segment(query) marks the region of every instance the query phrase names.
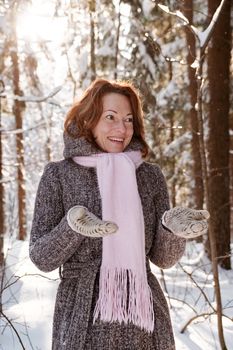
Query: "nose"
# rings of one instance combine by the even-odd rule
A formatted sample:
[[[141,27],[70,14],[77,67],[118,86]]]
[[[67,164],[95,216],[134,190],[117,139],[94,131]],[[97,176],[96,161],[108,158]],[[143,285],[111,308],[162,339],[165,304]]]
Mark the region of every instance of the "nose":
[[[121,131],[119,132],[124,133],[126,131],[126,127],[124,121],[122,120],[117,120],[115,126],[116,130]]]

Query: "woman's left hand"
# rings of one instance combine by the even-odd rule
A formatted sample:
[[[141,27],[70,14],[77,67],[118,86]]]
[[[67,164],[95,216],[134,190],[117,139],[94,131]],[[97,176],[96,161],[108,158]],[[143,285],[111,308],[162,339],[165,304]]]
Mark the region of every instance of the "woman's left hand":
[[[163,214],[162,220],[162,224],[169,230],[176,235],[186,239],[195,238],[199,236],[207,233],[208,229],[208,224],[207,220],[209,219],[210,215],[207,210],[197,210],[188,208],[178,207],[174,207]]]

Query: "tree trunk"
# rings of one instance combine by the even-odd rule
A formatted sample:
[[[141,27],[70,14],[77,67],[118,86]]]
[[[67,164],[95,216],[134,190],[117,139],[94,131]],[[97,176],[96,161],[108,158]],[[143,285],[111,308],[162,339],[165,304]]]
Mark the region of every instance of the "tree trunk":
[[[188,66],[188,75],[189,79],[188,88],[190,99],[191,108],[189,114],[190,112],[190,126],[192,134],[191,148],[193,163],[193,168],[194,190],[193,194],[194,196],[194,209],[202,209],[204,200],[203,195],[203,183],[202,174],[201,159],[199,143],[198,128],[198,120],[197,111],[195,107],[197,100],[197,84],[195,74],[195,70],[191,66],[196,56],[196,51],[195,38],[193,34],[187,26],[185,26],[185,31],[186,39],[188,50],[187,58]],[[185,0],[181,10],[188,19],[190,24],[193,24],[193,0]]]
[[[170,198],[173,209],[176,205],[176,179],[174,179],[175,168],[176,164],[175,156],[173,156],[172,158],[171,156],[170,162],[171,174],[173,174],[171,183],[170,187],[171,199]],[[175,136],[174,135],[174,112],[175,111],[171,110],[169,118],[170,122],[170,139],[169,141],[170,143],[174,141]]]
[[[230,128],[231,132],[230,137],[230,156],[229,154],[230,160],[229,159],[230,169],[230,200],[231,212],[230,210],[231,216],[231,237],[231,241],[233,241],[233,131],[232,133],[233,127],[233,111],[230,116]]]
[[[208,74],[210,101],[209,106],[207,151],[208,149],[208,171],[209,175],[208,188],[208,207],[210,211],[213,231],[216,239],[217,256],[219,257],[219,262],[222,267],[226,269],[231,269],[230,256],[223,258],[224,256],[229,255],[230,249],[230,219],[229,166],[229,90],[231,43],[230,14],[231,1],[229,0],[225,5],[214,29],[212,36],[211,43],[208,48]],[[208,0],[208,9],[210,18],[212,17],[216,9],[220,5],[220,0]]]
[[[119,10],[117,20],[118,21],[117,24],[116,41],[115,51],[114,64],[114,79],[117,79],[118,71],[117,73],[118,63],[119,47],[120,30],[121,24],[121,15],[120,8],[121,0],[119,2]]]
[[[171,163],[169,168],[171,169],[172,179],[170,187],[171,199],[171,204],[173,208],[176,206],[176,179],[174,178],[176,162],[175,156],[173,156],[172,158],[171,156],[170,163]],[[173,107],[170,111],[169,115],[170,127],[170,138],[169,143],[171,143],[173,142],[175,138],[174,131],[174,110]],[[168,62],[169,72],[169,81],[172,81],[173,77],[173,67],[172,62]]]
[[[0,270],[3,265],[4,261],[4,253],[3,249],[4,245],[4,237],[3,239],[4,231],[4,193],[3,182],[0,182],[0,268]],[[2,151],[2,133],[0,130],[0,181],[3,179],[3,171],[2,166],[3,162]],[[4,90],[4,85],[2,81],[0,81],[0,92],[1,94]],[[0,99],[0,128],[2,127],[1,116],[1,96]],[[0,277],[1,279],[1,275],[0,273]]]
[[[90,56],[90,61],[91,75],[91,79],[92,81],[95,80],[96,76],[96,72],[95,57],[95,25],[94,21],[95,5],[95,0],[89,0],[89,6],[90,24],[90,37],[91,41]]]
[[[23,132],[19,132],[21,133],[16,134],[16,141],[17,163],[17,171],[18,193],[18,219],[19,225],[18,238],[23,241],[26,237],[26,194],[25,189],[24,168],[24,147]],[[18,54],[17,39],[16,31],[15,26],[15,17],[16,7],[12,11],[12,33],[11,44],[10,46],[11,50],[10,54],[12,63],[13,87],[14,94],[19,96],[23,95],[23,94],[20,88],[20,74]],[[22,130],[23,123],[22,120],[23,111],[25,107],[25,103],[14,99],[13,112],[15,119],[16,129]]]

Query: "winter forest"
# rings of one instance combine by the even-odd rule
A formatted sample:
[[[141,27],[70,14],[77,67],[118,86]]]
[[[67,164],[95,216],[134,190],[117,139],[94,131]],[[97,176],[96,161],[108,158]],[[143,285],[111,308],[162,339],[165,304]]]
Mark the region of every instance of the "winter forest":
[[[56,292],[59,281],[58,271],[43,273],[34,266],[28,257],[28,243],[37,187],[44,168],[48,162],[63,159],[63,122],[68,109],[95,78],[130,80],[140,90],[145,116],[146,138],[151,150],[148,160],[159,164],[166,178],[170,196],[171,206],[185,206],[198,209],[207,208],[210,213],[208,236],[187,241],[185,254],[177,265],[164,271],[152,265],[152,271],[158,278],[166,296],[172,319],[177,350],[233,349],[233,251],[233,53],[232,49],[233,5],[232,0],[131,0],[79,0],[0,0],[0,232],[0,350],[49,350],[51,345],[52,319]]]

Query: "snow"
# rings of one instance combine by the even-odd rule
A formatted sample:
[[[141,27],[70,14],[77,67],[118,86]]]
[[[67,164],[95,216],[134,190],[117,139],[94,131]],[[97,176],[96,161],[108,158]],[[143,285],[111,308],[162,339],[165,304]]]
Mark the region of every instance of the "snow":
[[[26,91],[25,96],[12,96],[12,88],[6,80],[5,93],[11,101],[15,98],[29,102],[27,106],[27,114],[24,123],[24,128],[13,131],[14,126],[13,117],[5,115],[3,125],[3,134],[5,153],[5,166],[3,182],[5,181],[7,210],[6,225],[17,231],[17,221],[14,215],[16,203],[15,194],[15,160],[15,134],[24,132],[28,180],[30,186],[28,192],[28,202],[33,197],[36,184],[32,179],[41,174],[46,155],[43,150],[48,138],[46,132],[41,129],[44,123],[51,119],[52,125],[49,129],[53,142],[52,159],[58,154],[62,147],[62,137],[60,127],[63,122],[66,107],[70,106],[73,88],[72,83],[66,83],[67,65],[65,53],[69,54],[69,58],[72,74],[78,83],[88,70],[89,19],[86,15],[86,9],[80,9],[83,13],[77,22],[77,26],[72,33],[71,26],[64,41],[67,45],[61,43],[65,33],[55,30],[59,25],[53,21],[54,30],[46,31],[46,26],[41,31],[41,24],[37,26],[40,34],[44,33],[47,39],[53,35],[57,38],[52,42],[46,42],[47,54],[43,53],[39,45],[32,41],[28,43],[22,37],[19,48],[28,55],[35,53],[38,59],[38,66],[37,73],[44,85],[40,96],[32,96],[31,91]],[[13,324],[23,342],[25,349],[30,350],[49,350],[51,346],[52,323],[54,304],[59,281],[58,270],[51,273],[42,273],[33,265],[28,256],[28,241],[22,242],[9,239],[5,241],[6,265],[6,275],[4,280],[3,305],[3,312]],[[179,332],[193,315],[212,312],[211,306],[215,307],[213,288],[213,281],[209,263],[204,255],[202,246],[189,243],[189,248],[181,261],[185,273],[179,265],[164,271],[167,301],[172,306],[171,311],[172,321],[174,328],[177,350],[189,349],[194,350],[206,349],[211,350],[220,349],[218,342],[216,316],[198,318],[188,326],[184,333]],[[233,272],[220,269],[220,276],[224,313],[233,318],[233,296],[232,292]],[[18,350],[22,349],[16,334],[3,317],[0,317],[0,350]],[[126,58],[131,59],[130,52],[126,44],[130,28],[130,5],[120,2],[122,31],[119,44],[122,53]],[[177,107],[177,100],[181,89],[175,76],[174,80],[155,94],[160,108],[165,107],[174,99]],[[163,56],[176,57],[185,46],[184,38],[177,37],[175,41],[167,44],[161,39],[156,39],[162,48]],[[233,349],[233,322],[224,317],[224,329],[228,350]],[[146,64],[154,77],[155,67],[151,58],[146,54],[145,47],[142,43],[139,48]],[[112,17],[101,12],[103,25],[102,29],[104,35],[112,27]],[[0,30],[4,30],[5,35],[10,32],[9,20],[0,15]],[[155,5],[148,0],[142,0],[143,12],[150,18],[151,8]],[[180,141],[186,141],[184,137],[169,145],[166,150],[170,155],[181,146]],[[191,273],[198,285],[202,287],[209,300],[210,306],[204,299],[203,294],[192,282],[187,274]],[[106,42],[104,46],[96,47],[98,53],[106,54],[111,48],[110,43]],[[42,107],[47,110],[44,114],[36,108],[35,100],[45,101]],[[161,271],[152,265],[153,271],[164,286]],[[75,92],[77,96],[82,89],[90,83],[87,76],[82,88],[78,85]],[[207,33],[198,31],[201,41],[205,40]],[[166,125],[167,121],[162,114],[158,116],[159,121]],[[32,215],[32,206],[28,205],[28,221]],[[23,79],[23,90],[28,89],[24,74]],[[7,58],[4,65],[10,69],[11,61]],[[77,16],[77,9],[69,9],[73,16]],[[120,62],[123,74],[127,74],[124,64]],[[62,85],[62,98],[58,98],[60,85]],[[27,142],[27,130],[32,130],[30,138]],[[55,54],[54,62],[50,53],[52,49]],[[54,2],[50,2],[52,14],[54,9]],[[46,6],[45,12],[47,13],[48,1],[43,1]],[[183,77],[183,73],[179,65],[177,69]],[[64,109],[54,108],[59,105],[57,100]],[[39,9],[43,8],[40,1]],[[232,129],[229,135],[233,135]]]
[[[24,96],[12,95],[12,96],[8,94],[8,98],[10,99],[11,98],[19,101],[34,102],[47,102],[53,104],[57,106],[61,106],[60,105],[56,100],[51,99],[51,97],[55,96],[62,88],[62,86],[59,86],[55,88],[45,96]]]
[[[168,304],[172,306],[170,310],[174,329],[177,350],[220,350],[217,333],[217,320],[215,315],[196,318],[187,328],[184,333],[179,333],[191,317],[204,313],[210,313],[215,305],[213,285],[213,278],[211,272],[211,265],[203,253],[203,246],[199,243],[189,242],[184,256],[180,263],[170,269],[164,270],[164,281],[160,269],[151,264],[152,270],[159,280],[162,286],[166,285]],[[50,273],[43,273],[36,268],[28,257],[28,241],[14,241],[10,239],[5,243],[6,261],[6,274],[4,282],[5,289],[3,293],[3,312],[13,324],[27,350],[49,350],[51,346],[53,312],[56,292],[59,282],[58,270]],[[231,318],[233,317],[233,299],[232,295],[233,281],[233,270],[227,271],[220,268],[220,279],[222,295],[222,301],[224,314]],[[1,333],[0,350],[18,350],[23,349],[14,332],[2,317],[0,327]],[[228,349],[233,349],[233,321],[224,317],[223,321],[225,338]],[[203,292],[208,299],[208,303],[204,300]],[[193,283],[188,274],[191,275],[196,284]]]
[[[59,276],[57,271],[50,273],[43,273],[37,269],[28,257],[28,241],[23,242],[19,241],[15,241],[12,246],[5,247],[7,250],[7,259],[5,285],[12,284],[7,288],[3,294],[3,310],[7,316],[13,323],[21,337],[26,349],[37,349],[45,350],[50,349],[50,345],[52,334],[52,323],[54,303]],[[8,326],[5,328],[5,322],[1,319],[0,327],[3,338],[0,342],[0,350],[13,350],[22,349],[16,336]],[[18,282],[13,284],[14,280]],[[21,277],[17,280],[17,276]]]
[[[144,56],[144,62],[152,76],[155,76],[156,71],[156,67],[151,57],[147,54],[145,45],[143,43],[139,42],[138,44],[138,48],[140,53],[143,58]]]
[[[210,33],[212,32],[215,25],[222,10],[224,3],[225,5],[226,0],[222,0],[220,4],[216,10],[209,25],[203,32],[199,32],[198,35],[199,40],[200,44],[201,49],[202,48],[205,46],[209,39]]]
[[[4,31],[6,26],[5,19],[5,17],[4,16],[0,16],[0,31]]]
[[[142,6],[143,12],[146,18],[149,18],[151,13],[151,12],[155,6],[155,5],[152,1],[148,0],[143,0],[142,2]]]
[[[112,37],[111,36],[107,38],[106,38],[104,42],[104,45],[102,47],[98,48],[97,53],[98,56],[107,57],[105,58],[114,57],[115,53],[113,49]]]
[[[164,156],[168,157],[172,157],[176,155],[182,146],[188,142],[190,142],[192,137],[191,132],[187,132],[185,133],[179,137],[178,137],[173,141],[165,147],[164,152],[163,151]]]
[[[182,21],[184,25],[189,25],[189,26],[198,39],[200,47],[203,48],[208,42],[211,31],[212,32],[215,25],[217,21],[223,7],[226,1],[227,0],[222,0],[220,4],[216,10],[209,25],[208,26],[204,31],[200,31],[194,26],[189,24],[189,20],[183,15],[183,13],[178,10],[174,12],[170,11],[168,6],[163,5],[158,3],[158,7],[163,11],[178,18]]]
[[[170,11],[168,6],[162,5],[163,4],[158,4],[158,7],[162,9],[165,12],[169,14],[177,16],[178,18],[182,20],[185,24],[189,24],[189,23],[188,19],[184,16],[182,12],[178,10],[174,12]]]

